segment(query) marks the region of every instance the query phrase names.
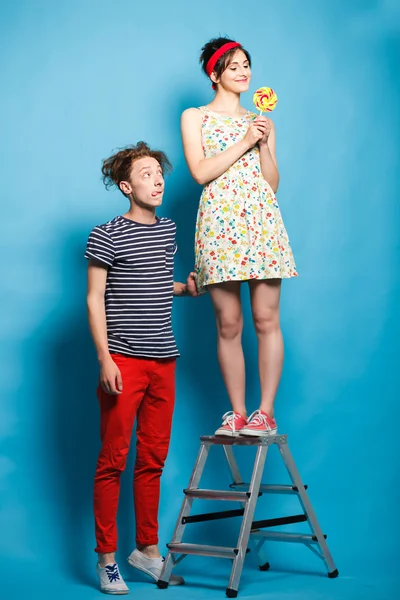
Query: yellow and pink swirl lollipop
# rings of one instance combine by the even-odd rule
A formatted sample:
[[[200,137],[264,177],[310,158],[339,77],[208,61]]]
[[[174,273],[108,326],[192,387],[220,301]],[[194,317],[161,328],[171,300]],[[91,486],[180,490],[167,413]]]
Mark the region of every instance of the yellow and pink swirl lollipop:
[[[256,107],[260,112],[260,116],[264,112],[270,112],[274,110],[276,106],[278,100],[277,96],[275,92],[272,88],[266,87],[261,87],[255,92],[253,98],[253,102]]]

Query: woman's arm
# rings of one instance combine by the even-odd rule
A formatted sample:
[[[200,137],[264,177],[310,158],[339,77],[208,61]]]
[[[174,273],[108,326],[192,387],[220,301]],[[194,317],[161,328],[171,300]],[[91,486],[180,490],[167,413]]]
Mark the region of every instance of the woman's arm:
[[[230,168],[240,157],[257,143],[261,138],[264,132],[259,129],[252,122],[244,138],[236,143],[226,150],[211,158],[205,158],[202,144],[201,135],[202,115],[200,110],[192,108],[184,111],[181,118],[181,128],[184,152],[187,163],[191,174],[197,183],[203,185],[217,178]]]
[[[261,169],[263,177],[269,184],[274,192],[276,194],[279,183],[279,175],[276,156],[276,137],[274,124],[271,120],[265,117],[257,117],[254,121],[264,128],[264,134],[259,143]]]

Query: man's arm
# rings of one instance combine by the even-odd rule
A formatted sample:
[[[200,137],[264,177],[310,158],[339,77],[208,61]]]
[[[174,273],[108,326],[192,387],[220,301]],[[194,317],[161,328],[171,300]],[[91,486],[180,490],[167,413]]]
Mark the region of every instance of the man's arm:
[[[88,316],[90,329],[96,350],[100,366],[100,381],[103,388],[107,393],[118,394],[122,392],[122,380],[120,372],[117,366],[112,359],[108,348],[107,329],[105,306],[105,293],[107,274],[107,266],[95,260],[89,260],[88,276],[87,299]]]
[[[187,285],[183,283],[179,282],[174,282],[174,296],[183,296],[188,295],[187,292]]]

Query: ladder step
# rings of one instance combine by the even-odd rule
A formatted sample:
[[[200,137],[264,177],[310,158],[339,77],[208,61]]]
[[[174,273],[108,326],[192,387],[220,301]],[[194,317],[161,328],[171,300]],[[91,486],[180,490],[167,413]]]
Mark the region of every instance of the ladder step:
[[[217,436],[201,436],[200,439],[203,445],[211,445],[233,446],[231,445],[240,446],[269,446],[275,444],[287,444],[287,434],[277,434],[275,435],[257,437],[233,436],[235,437]]]
[[[297,486],[291,485],[272,485],[260,484],[260,492],[263,493],[286,494],[293,494],[298,495],[299,492]],[[229,486],[233,489],[248,489],[250,485],[249,483],[239,482],[241,483],[233,483]],[[307,490],[308,486],[304,484],[304,488]]]
[[[232,548],[206,545],[202,545],[185,543],[171,543],[166,545],[172,554],[197,555],[208,556],[222,558],[227,558],[231,559],[235,558],[238,549]]]
[[[307,521],[307,515],[301,514],[302,515],[297,515],[285,517],[264,520],[254,521],[251,528],[252,532],[259,529],[264,528],[279,526],[290,524],[298,523]]]
[[[240,502],[247,503],[250,497],[249,492],[231,491],[218,490],[200,489],[185,489],[184,492],[188,496],[199,499],[220,500]]]
[[[279,541],[295,543],[302,543],[318,545],[318,541],[316,535],[311,535],[301,534],[273,531],[258,531],[251,534],[254,538],[262,538],[271,541]],[[324,535],[325,540],[327,535]]]

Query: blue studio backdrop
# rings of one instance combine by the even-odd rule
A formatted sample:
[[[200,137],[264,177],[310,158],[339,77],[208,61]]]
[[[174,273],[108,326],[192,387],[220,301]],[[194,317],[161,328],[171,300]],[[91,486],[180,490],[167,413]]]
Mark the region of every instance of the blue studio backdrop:
[[[186,107],[208,104],[213,92],[198,63],[201,45],[220,33],[239,40],[252,54],[254,79],[242,104],[251,109],[252,91],[263,85],[275,88],[280,101],[272,117],[276,125],[281,182],[278,197],[295,255],[300,277],[283,283],[282,320],[286,357],[276,408],[281,433],[288,433],[291,448],[342,577],[328,581],[322,563],[302,546],[268,545],[271,573],[259,573],[248,557],[242,580],[242,597],[270,594],[284,598],[395,598],[399,525],[398,428],[399,411],[396,360],[398,354],[399,232],[399,7],[395,0],[288,0],[256,2],[205,0],[199,4],[185,1],[79,0],[3,0],[0,4],[2,274],[0,449],[0,564],[7,565],[7,577],[0,586],[5,598],[32,598],[99,597],[96,587],[92,503],[93,474],[99,445],[99,417],[95,390],[98,368],[87,325],[85,301],[86,272],[85,243],[92,227],[126,211],[128,203],[119,191],[106,192],[100,179],[101,160],[117,148],[142,140],[166,152],[174,166],[159,213],[177,221],[176,279],[183,281],[193,265],[193,237],[200,187],[192,181],[184,160],[179,131],[180,114]],[[160,514],[160,547],[169,541],[198,449],[199,435],[212,433],[229,405],[217,364],[215,326],[209,296],[174,300],[173,323],[182,356],[178,362],[177,401],[169,458],[163,475]],[[223,597],[230,567],[223,561],[189,558],[180,566],[188,581],[186,589],[162,592],[138,580],[129,583],[146,597],[193,598]],[[135,543],[131,485],[134,448],[123,478],[119,517],[121,567]],[[259,399],[256,338],[252,328],[247,289],[243,287],[248,410],[256,410]],[[224,545],[235,539],[239,521],[192,525],[188,539]],[[260,499],[258,518],[298,513],[295,500]],[[217,450],[206,476],[214,487],[230,481],[222,459]],[[271,452],[264,477],[275,484],[285,478],[278,457]],[[244,451],[239,462],[246,473],[252,465],[251,452]]]

